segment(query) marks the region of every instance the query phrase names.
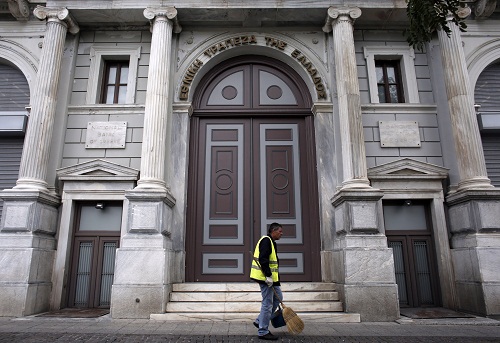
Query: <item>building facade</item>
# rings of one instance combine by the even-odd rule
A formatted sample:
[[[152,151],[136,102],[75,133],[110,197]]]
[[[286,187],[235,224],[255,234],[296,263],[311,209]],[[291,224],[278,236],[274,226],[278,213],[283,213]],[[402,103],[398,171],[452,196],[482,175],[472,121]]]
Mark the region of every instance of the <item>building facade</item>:
[[[362,321],[388,321],[398,318],[400,307],[439,306],[484,315],[500,315],[500,171],[500,102],[500,11],[493,0],[469,1],[463,12],[469,28],[461,33],[453,24],[450,35],[440,31],[422,52],[410,47],[402,34],[407,24],[406,1],[308,1],[263,1],[253,4],[237,1],[129,1],[10,0],[0,3],[0,194],[0,316],[24,316],[67,307],[110,307],[113,318],[149,318],[151,314],[164,313],[174,284],[249,282],[250,251],[271,222],[279,221],[285,229],[280,244],[280,272],[286,282],[335,282],[345,312],[359,313]]]

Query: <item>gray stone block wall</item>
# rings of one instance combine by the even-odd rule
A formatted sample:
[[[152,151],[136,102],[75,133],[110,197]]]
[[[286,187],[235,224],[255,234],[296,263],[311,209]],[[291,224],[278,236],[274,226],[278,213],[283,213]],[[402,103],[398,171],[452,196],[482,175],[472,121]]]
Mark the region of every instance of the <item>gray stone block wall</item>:
[[[68,166],[98,158],[104,159],[121,165],[138,169],[140,168],[140,162],[143,132],[144,107],[140,106],[135,107],[134,105],[121,108],[120,106],[112,106],[108,107],[100,105],[95,108],[91,106],[79,107],[81,106],[72,106],[69,111],[64,143],[62,159],[62,167]],[[88,149],[85,147],[88,122],[127,122],[126,142],[125,148],[115,149]]]
[[[438,128],[437,117],[437,113],[426,110],[422,110],[422,114],[417,111],[407,111],[407,109],[395,108],[394,113],[379,111],[375,113],[365,110],[363,118],[364,135],[368,168],[406,157],[410,157],[421,161],[435,164],[443,166],[443,155]],[[419,128],[421,147],[382,147],[380,142],[379,121],[417,121]]]
[[[140,162],[142,138],[143,134],[144,106],[146,94],[151,35],[150,31],[86,31],[81,34],[76,57],[75,74],[71,91],[71,98],[63,149],[61,166],[64,167],[88,161],[96,158],[100,158],[129,167],[140,169]],[[133,49],[135,45],[142,50],[138,63],[135,98],[135,104],[120,105],[86,104],[87,91],[90,73],[90,66],[91,60],[90,55],[92,47],[125,47]],[[89,149],[85,148],[88,122],[127,122],[126,143],[125,149]]]
[[[139,64],[136,88],[136,104],[144,104],[145,101],[149,58],[151,35],[150,31],[86,31],[81,33],[75,68],[75,74],[71,96],[71,105],[85,105],[87,85],[89,76],[90,66],[90,51],[92,46],[116,46],[125,45],[129,48],[133,43],[141,47],[141,56],[139,60]]]
[[[366,62],[363,51],[363,47],[368,46],[384,46],[388,45],[395,46],[403,46],[407,47],[408,45],[401,31],[369,30],[356,30],[354,35],[355,39],[355,46],[358,76],[359,80],[361,101],[362,104],[369,104],[370,100]],[[414,51],[415,55],[414,61],[418,87],[418,91],[421,104],[433,104],[435,103],[431,81],[431,76],[426,51]]]
[[[371,110],[367,68],[363,47],[400,46],[408,47],[401,31],[371,30],[355,30],[355,48],[361,99],[363,106],[363,121],[367,166],[372,167],[406,157],[410,157],[420,161],[436,164],[443,166],[443,154],[441,146],[437,120],[437,109],[430,110],[428,106],[435,103],[428,60],[426,51],[414,51],[415,57],[414,61],[420,104],[397,104],[385,106],[381,103],[374,106],[384,106],[383,110]],[[382,147],[380,143],[379,121],[415,121],[419,123],[421,147]],[[419,113],[418,107],[423,105],[422,109]]]

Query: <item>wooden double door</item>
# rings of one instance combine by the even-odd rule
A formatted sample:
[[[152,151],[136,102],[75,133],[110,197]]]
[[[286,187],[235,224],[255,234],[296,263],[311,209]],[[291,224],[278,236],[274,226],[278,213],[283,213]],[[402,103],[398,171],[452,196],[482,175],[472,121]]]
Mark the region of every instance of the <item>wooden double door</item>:
[[[389,247],[393,249],[394,262],[396,282],[398,286],[398,291],[400,307],[425,307],[440,306],[441,302],[437,269],[437,263],[431,226],[429,205],[424,201],[413,200],[402,206],[402,201],[384,201],[384,210],[385,228]]]
[[[187,259],[186,280],[191,281],[249,282],[251,254],[259,238],[267,233],[267,229],[272,222],[279,222],[283,227],[284,235],[278,242],[281,279],[287,281],[320,281],[319,235],[315,167],[313,152],[312,121],[310,117],[267,118],[261,117],[239,118],[194,118],[191,145],[190,175],[187,235]]]
[[[123,209],[121,202],[99,202],[100,206],[96,206],[96,202],[81,202],[76,205],[75,225],[73,238],[68,297],[68,307],[89,308],[109,308],[111,300],[111,290],[113,283],[115,268],[115,257],[116,251],[119,246],[122,213]]]
[[[396,280],[398,287],[399,301],[401,307],[431,307],[440,305],[440,301],[438,287],[438,283],[432,239],[430,235],[416,234],[418,235],[400,235],[388,236],[388,246],[393,249],[395,268]]]

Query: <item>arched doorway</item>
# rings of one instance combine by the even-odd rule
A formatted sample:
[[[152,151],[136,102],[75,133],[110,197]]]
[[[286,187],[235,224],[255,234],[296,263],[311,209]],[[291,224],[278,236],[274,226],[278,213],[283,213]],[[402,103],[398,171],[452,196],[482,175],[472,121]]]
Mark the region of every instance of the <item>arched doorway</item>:
[[[279,222],[283,225],[284,235],[279,242],[280,272],[284,281],[317,281],[321,279],[317,184],[314,141],[313,118],[311,110],[311,99],[304,83],[290,67],[276,60],[259,56],[245,56],[229,60],[210,71],[201,81],[194,97],[191,124],[187,221],[186,268],[186,281],[245,282],[249,280],[250,252],[261,235],[265,234],[270,223]]]

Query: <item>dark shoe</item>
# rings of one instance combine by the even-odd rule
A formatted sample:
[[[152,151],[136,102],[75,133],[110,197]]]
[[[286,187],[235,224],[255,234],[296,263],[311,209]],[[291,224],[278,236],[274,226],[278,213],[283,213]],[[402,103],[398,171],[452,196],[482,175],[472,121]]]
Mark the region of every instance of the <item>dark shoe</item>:
[[[258,336],[259,339],[268,340],[278,340],[278,336],[276,336],[272,334],[270,332],[268,333],[267,334],[262,336]]]
[[[257,322],[253,322],[253,325],[257,328],[259,328],[259,324]]]

